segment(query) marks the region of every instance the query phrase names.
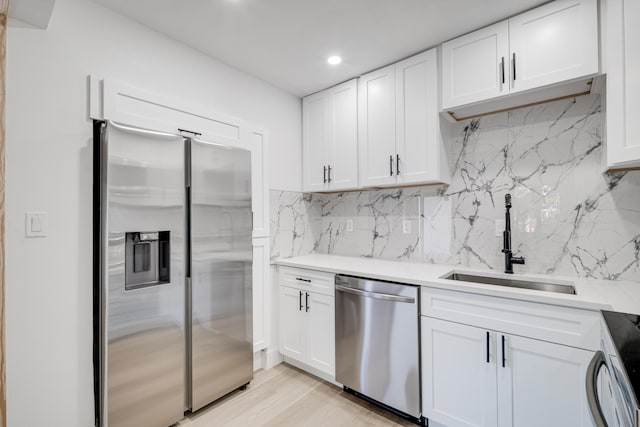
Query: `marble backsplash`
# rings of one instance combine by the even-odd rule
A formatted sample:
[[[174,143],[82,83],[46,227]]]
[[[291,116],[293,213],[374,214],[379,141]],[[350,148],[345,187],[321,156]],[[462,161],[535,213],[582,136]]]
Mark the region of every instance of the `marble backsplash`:
[[[570,275],[586,277],[640,281],[640,171],[603,174],[602,115],[599,95],[591,95],[510,111],[452,125],[448,144],[452,178],[451,185],[324,194],[306,194],[271,191],[272,255],[275,259],[314,252],[449,264],[502,270],[504,261],[501,253],[502,237],[496,235],[496,220],[504,219],[504,195],[511,192],[513,199],[512,220],[512,241],[515,253],[526,258],[526,266],[515,266],[515,271]]]

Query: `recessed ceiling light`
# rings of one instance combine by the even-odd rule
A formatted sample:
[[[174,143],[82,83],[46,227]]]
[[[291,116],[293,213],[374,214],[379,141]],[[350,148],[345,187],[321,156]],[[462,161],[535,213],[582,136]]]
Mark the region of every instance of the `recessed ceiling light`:
[[[338,56],[332,56],[327,59],[327,62],[332,65],[337,65],[341,63],[342,61],[342,59]]]

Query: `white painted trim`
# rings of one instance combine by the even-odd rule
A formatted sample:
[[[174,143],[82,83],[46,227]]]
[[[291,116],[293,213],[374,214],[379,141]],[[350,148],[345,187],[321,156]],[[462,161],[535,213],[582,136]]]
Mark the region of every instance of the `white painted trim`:
[[[276,348],[269,348],[264,350],[265,356],[264,365],[264,369],[270,369],[280,364],[284,361],[283,357]]]
[[[89,104],[88,119],[103,120],[103,78],[92,75],[87,76],[89,92]]]
[[[306,364],[286,356],[283,357],[283,362],[302,370],[311,374],[338,387],[342,388],[344,385],[336,381],[334,376],[331,376],[321,371]]]
[[[90,97],[89,102],[89,117],[96,119],[102,119],[175,133],[179,127],[202,133],[201,138],[205,140],[217,140],[224,139],[228,142],[242,140],[242,132],[267,135],[267,131],[262,126],[248,123],[241,119],[218,112],[206,106],[191,102],[175,97],[171,97],[134,86],[119,80],[90,75],[89,80]]]

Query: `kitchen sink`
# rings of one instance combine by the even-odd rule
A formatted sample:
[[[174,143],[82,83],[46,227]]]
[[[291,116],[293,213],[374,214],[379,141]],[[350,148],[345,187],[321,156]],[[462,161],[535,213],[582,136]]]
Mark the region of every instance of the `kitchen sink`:
[[[567,283],[534,281],[505,278],[482,276],[478,275],[455,272],[443,278],[449,280],[469,282],[491,285],[510,287],[550,292],[569,294],[576,294],[576,290],[574,286]]]

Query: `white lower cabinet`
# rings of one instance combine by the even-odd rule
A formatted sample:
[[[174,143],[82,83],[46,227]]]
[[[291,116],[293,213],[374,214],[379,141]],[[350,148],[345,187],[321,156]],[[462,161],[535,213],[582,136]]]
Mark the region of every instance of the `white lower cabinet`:
[[[307,353],[305,349],[306,343],[305,313],[300,308],[300,303],[304,293],[299,289],[281,286],[279,292],[279,305],[280,345],[280,352],[285,356],[291,357],[298,360],[303,360]]]
[[[487,427],[497,425],[497,384],[495,351],[491,352],[487,363],[487,339],[489,339],[491,347],[495,347],[495,335],[483,329],[421,316],[422,374],[422,408],[423,416],[450,427]]]
[[[593,356],[593,352],[553,343],[521,337],[498,334],[498,343],[500,359],[498,361],[498,426],[531,427],[547,426],[551,427],[578,426],[584,427],[593,425],[586,398],[585,381],[588,364]],[[504,339],[504,368],[502,361],[502,339]]]
[[[282,355],[328,375],[331,379],[335,377],[335,302],[333,292],[333,287],[327,289],[326,284],[333,282],[334,275],[330,274],[298,269],[282,268],[279,274],[279,349]]]
[[[422,326],[422,371],[423,415],[431,420],[449,427],[491,426],[510,427],[548,426],[552,427],[581,426],[592,426],[585,393],[585,380],[586,370],[593,353],[590,351],[534,339],[501,333],[496,331],[423,316],[421,320]]]

